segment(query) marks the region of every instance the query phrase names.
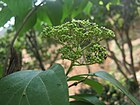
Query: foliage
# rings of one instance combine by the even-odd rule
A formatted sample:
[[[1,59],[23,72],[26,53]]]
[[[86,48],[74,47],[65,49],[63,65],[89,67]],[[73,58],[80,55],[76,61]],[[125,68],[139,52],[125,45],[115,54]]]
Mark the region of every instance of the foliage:
[[[18,104],[25,105],[59,105],[57,104],[65,105],[69,105],[68,98],[68,87],[66,81],[66,77],[64,73],[64,70],[61,65],[55,64],[50,69],[46,71],[38,70],[31,70],[21,71],[10,75],[6,77],[1,79],[0,84],[0,103],[3,105],[9,104],[10,105],[20,105]]]
[[[87,5],[88,4],[88,0],[87,1],[83,0],[70,0],[72,1],[66,0],[42,0],[42,2],[38,5],[36,5],[37,1],[31,0],[27,0],[25,1],[17,0],[15,5],[14,1],[15,2],[14,0],[11,0],[10,2],[7,0],[2,0],[1,4],[4,5],[0,8],[2,9],[0,12],[0,17],[2,17],[0,20],[0,27],[2,26],[9,21],[11,17],[15,17],[15,24],[14,26],[17,31],[22,24],[20,23],[24,23],[24,28],[23,26],[22,32],[26,32],[31,29],[34,28],[39,31],[40,31],[41,27],[39,26],[43,23],[42,22],[46,23],[50,25],[57,25],[61,24],[66,20],[70,20],[75,17],[82,12]],[[28,20],[27,19],[25,23],[25,17],[29,19]],[[30,14],[30,17],[27,16]],[[5,2],[6,4],[6,5],[4,4]]]
[[[116,88],[111,85],[113,84],[105,83],[106,84],[102,87],[104,87],[103,91],[101,95],[98,95],[92,88],[88,88],[84,89],[83,88],[79,89],[80,94],[94,94],[94,96],[96,96],[100,98],[103,102],[111,105],[127,105],[131,103],[129,101],[124,94],[120,91],[116,89]]]
[[[38,104],[42,105],[46,104],[47,105],[51,103],[52,105],[56,105],[59,103],[66,105],[68,105],[68,98],[66,80],[66,76],[65,76],[63,68],[59,65],[57,64],[53,66],[48,70],[46,71],[32,71],[30,70],[17,72],[10,75],[0,80],[0,102],[4,104],[5,105],[6,103],[13,104],[28,104],[33,105]],[[140,103],[123,87],[121,86],[119,82],[115,80],[112,76],[102,71],[91,74],[87,74],[90,76],[94,76],[92,75],[98,76],[109,81],[116,86],[122,90],[135,104],[135,105],[139,105]],[[103,105],[105,104],[100,101],[99,101],[97,97],[92,95],[84,94],[86,95],[80,95],[70,96],[70,98],[75,98],[77,103],[77,101],[82,101],[86,102],[90,105],[90,104],[97,105]],[[35,102],[36,98],[41,101],[36,101]],[[46,100],[46,96],[47,98],[49,100]],[[52,84],[52,80],[54,81]],[[26,76],[26,80],[25,78]],[[16,85],[15,83],[16,81]],[[56,99],[57,97],[57,101]],[[8,102],[7,100],[8,98]]]
[[[96,71],[95,76],[97,76],[112,83],[112,84],[118,88],[131,99],[132,102],[133,100],[133,103],[137,104],[136,105],[140,104],[140,102],[135,99],[136,98],[132,96],[121,84],[122,83],[120,83],[112,77],[112,76],[105,72],[101,71],[98,72],[97,73]]]
[[[97,94],[101,94],[103,91],[103,87],[97,80],[93,78],[94,79],[89,78],[85,78],[84,76],[88,76],[88,74],[83,74],[85,75],[82,74],[80,75],[78,75],[70,77],[66,80],[69,82],[70,81],[79,81],[84,80],[82,82],[85,84],[90,86]],[[76,85],[76,84],[75,83],[75,85]],[[69,85],[69,87],[70,87],[70,86]]]

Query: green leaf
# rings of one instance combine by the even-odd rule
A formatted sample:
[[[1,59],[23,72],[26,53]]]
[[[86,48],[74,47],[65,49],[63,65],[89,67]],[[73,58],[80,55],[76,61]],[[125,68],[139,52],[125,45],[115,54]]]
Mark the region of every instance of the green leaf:
[[[90,94],[80,94],[76,95],[70,96],[70,98],[73,98],[77,101],[82,101],[90,103],[94,105],[106,105],[95,96]]]
[[[94,105],[92,104],[87,102],[79,101],[72,101],[71,100],[70,105]]]
[[[41,23],[42,21],[47,23],[48,25],[52,25],[50,18],[48,16],[47,9],[47,5],[42,5],[44,6],[40,6],[36,12],[37,12],[37,16],[40,21],[40,23],[37,23],[40,25],[39,28],[41,25]]]
[[[41,33],[43,29],[42,22],[38,17],[35,25],[34,24],[34,29],[40,33],[40,31]]]
[[[21,19],[23,19],[23,18],[32,7],[32,0],[15,0],[17,1],[13,0],[3,0],[3,2],[5,2],[13,14],[15,16]]]
[[[68,89],[67,80],[65,79],[67,79],[65,74],[64,71],[63,67],[59,64],[53,64],[53,66],[49,68],[49,70],[53,70],[59,78],[63,84],[63,89],[65,90],[67,97],[69,93],[68,94]],[[63,76],[62,74],[63,72]],[[63,71],[62,72],[62,70],[63,70]]]
[[[0,80],[0,103],[3,105],[69,105],[68,98],[68,91],[65,74],[64,73],[64,69],[58,63],[51,68],[45,71],[37,70],[25,70],[14,73],[5,77]]]
[[[33,13],[28,19],[26,23],[24,25],[21,31],[20,30],[20,34],[25,32],[31,29],[31,27],[32,29],[35,24],[37,20],[37,17],[36,13]],[[15,19],[15,26],[16,30],[23,24],[23,20],[17,17]]]
[[[99,94],[101,94],[103,90],[103,86],[98,82],[93,79],[88,79],[88,78],[84,80],[83,83],[88,85],[92,87],[90,88],[92,88]],[[89,74],[81,74],[83,75],[78,75],[70,77],[68,80],[69,81],[80,81],[84,79],[86,77],[82,77]]]
[[[47,11],[46,11],[50,20],[52,21],[50,22],[54,25],[58,25],[61,24],[62,15],[63,9],[63,4],[61,0],[52,0],[50,1],[46,1],[45,7],[46,6],[47,7]]]
[[[2,8],[2,10],[0,12],[0,27],[4,26],[11,18],[13,15],[10,9],[6,6],[7,7]]]
[[[107,73],[103,71],[99,71],[95,73],[94,74],[94,75],[99,77],[110,82],[115,86],[121,90],[124,94],[128,96],[135,105],[140,105],[140,102],[133,96],[122,86],[120,82],[117,81],[114,77]]]
[[[68,17],[71,13],[71,11],[73,8],[72,9],[73,1],[75,0],[63,0],[63,14],[61,22],[63,23],[64,19]]]
[[[71,16],[73,18],[77,16],[78,15],[83,12],[84,9],[88,3],[88,0],[75,0],[73,7],[73,10]]]
[[[23,21],[28,13],[30,12],[28,11],[31,11],[33,7],[33,1],[31,0],[15,0],[17,1],[13,0],[4,0],[2,1],[6,3],[8,8],[10,9],[11,13],[13,13],[13,15],[15,18],[15,27],[17,31],[19,28],[23,23]],[[20,34],[27,31],[33,27],[36,22],[36,15],[37,14],[33,13],[32,16],[30,16],[28,20],[24,26]]]
[[[84,10],[85,13],[90,16],[91,14],[91,9],[93,4],[90,2],[88,2],[88,3]]]

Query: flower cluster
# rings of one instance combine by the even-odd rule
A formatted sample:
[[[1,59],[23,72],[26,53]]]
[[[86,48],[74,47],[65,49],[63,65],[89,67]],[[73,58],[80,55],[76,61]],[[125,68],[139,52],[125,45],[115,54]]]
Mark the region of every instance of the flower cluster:
[[[88,64],[101,63],[103,62],[105,58],[107,53],[106,49],[99,44],[99,42],[105,39],[107,39],[111,37],[114,37],[114,32],[104,27],[99,27],[97,24],[89,22],[88,20],[72,20],[71,22],[67,22],[61,25],[57,26],[49,26],[45,27],[43,31],[43,35],[47,37],[52,38],[59,42],[59,43],[63,45],[63,47],[59,49],[59,52],[62,53],[62,59],[67,59],[72,61],[76,63],[75,64],[79,65]],[[84,62],[80,60],[84,58]]]

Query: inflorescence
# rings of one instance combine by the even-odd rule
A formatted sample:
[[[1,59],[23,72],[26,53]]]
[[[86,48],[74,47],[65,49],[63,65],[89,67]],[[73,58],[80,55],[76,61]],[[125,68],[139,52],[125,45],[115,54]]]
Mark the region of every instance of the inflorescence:
[[[49,26],[45,27],[42,34],[47,37],[50,38],[52,38],[57,41],[64,46],[58,50],[62,55],[61,56],[62,59],[66,59],[70,60],[76,64],[74,65],[88,65],[96,63],[102,63],[106,57],[107,53],[107,51],[105,47],[101,46],[99,42],[103,40],[114,37],[114,32],[104,27],[99,27],[97,24],[89,22],[88,20],[72,20],[71,22],[67,22],[61,25],[57,26]]]

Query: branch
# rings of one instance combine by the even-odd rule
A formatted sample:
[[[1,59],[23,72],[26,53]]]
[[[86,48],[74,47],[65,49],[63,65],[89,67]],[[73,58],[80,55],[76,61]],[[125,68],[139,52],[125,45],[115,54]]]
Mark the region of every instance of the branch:
[[[44,1],[42,2],[37,6],[34,7],[25,17],[22,24],[20,26],[16,32],[13,39],[12,40],[10,44],[10,47],[7,53],[6,60],[5,61],[3,75],[4,75],[6,71],[8,64],[8,60],[13,48],[14,44],[14,43],[22,29],[26,23],[29,19],[30,17],[38,8],[40,6],[44,3]],[[11,54],[11,56],[12,56],[12,55]]]
[[[73,86],[77,86],[79,83],[83,82],[87,79],[89,75],[79,81],[78,82],[74,82],[74,83],[68,86],[69,88]]]
[[[112,59],[113,59],[117,66],[117,71],[118,69],[127,80],[128,80],[128,78],[126,74],[125,74],[121,68],[121,67],[118,61],[119,61],[115,55],[115,53],[114,52],[110,50],[108,42],[106,40],[108,50],[111,54],[112,55]]]
[[[52,61],[51,60],[50,67],[54,64],[57,59],[59,55],[59,52],[57,52],[57,53]]]
[[[35,32],[31,31],[30,34],[31,35],[27,35],[26,33],[26,35],[28,39],[28,41],[27,42],[34,55],[38,61],[41,69],[44,70],[45,70],[45,68],[43,64],[42,59],[40,55],[37,42]],[[29,40],[29,44],[28,42]]]
[[[131,73],[131,72],[126,65],[127,61],[126,62],[126,57],[124,47],[124,43],[123,36],[120,32],[119,36],[120,35],[122,42],[121,46],[118,42],[116,36],[115,38],[115,42],[121,53],[123,60],[123,64],[125,68],[128,72],[130,75]],[[122,45],[122,49],[121,47]]]
[[[128,43],[127,41],[129,48],[131,61],[131,68],[134,78],[135,81],[138,86],[138,81],[136,75],[135,68],[134,67],[134,63],[133,52],[133,48],[131,40],[129,36],[129,31],[127,31],[130,29],[128,29],[124,31],[126,32],[125,33],[127,38]]]

